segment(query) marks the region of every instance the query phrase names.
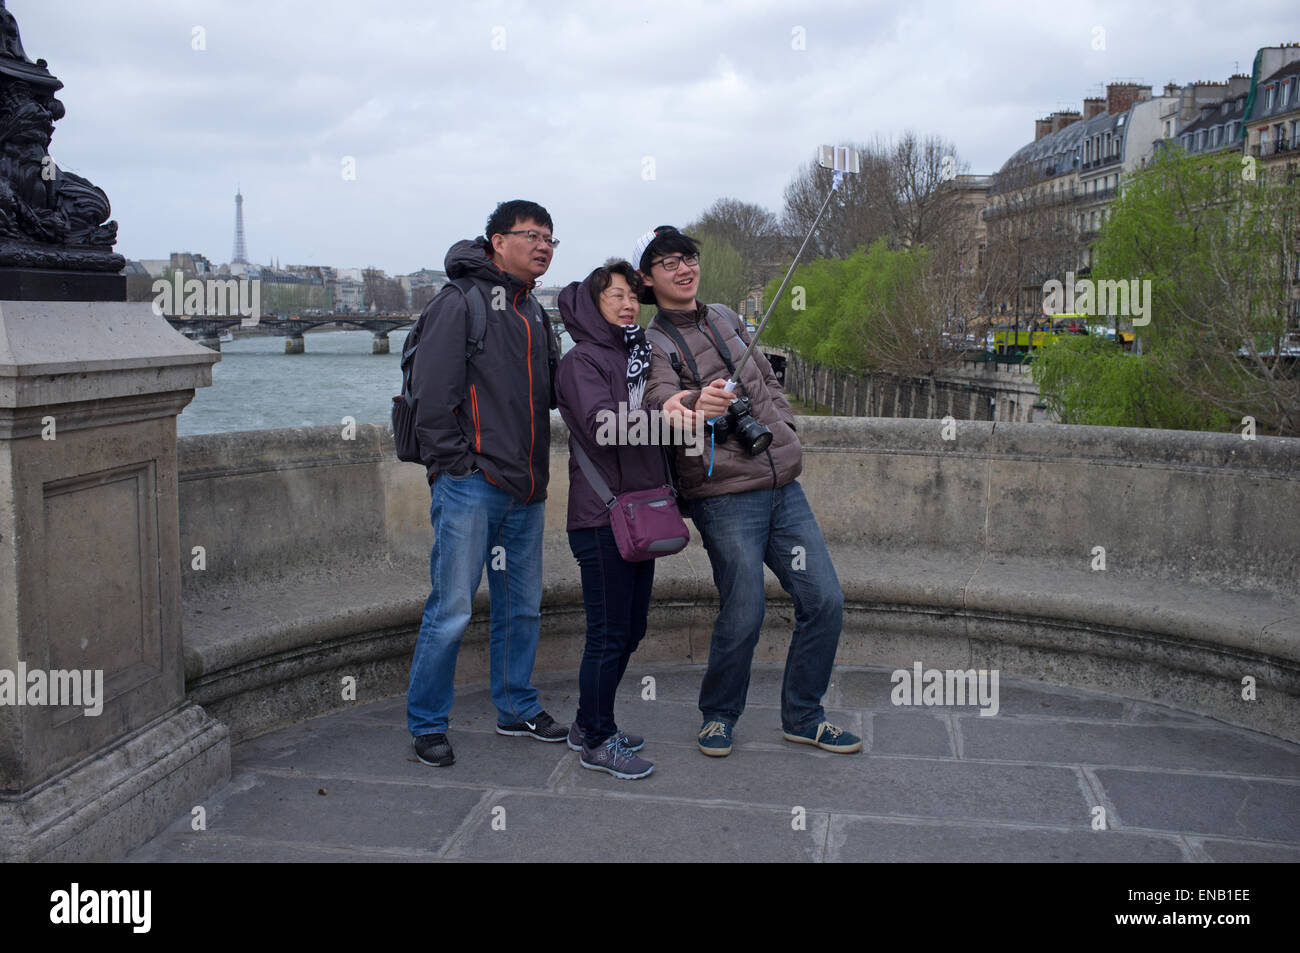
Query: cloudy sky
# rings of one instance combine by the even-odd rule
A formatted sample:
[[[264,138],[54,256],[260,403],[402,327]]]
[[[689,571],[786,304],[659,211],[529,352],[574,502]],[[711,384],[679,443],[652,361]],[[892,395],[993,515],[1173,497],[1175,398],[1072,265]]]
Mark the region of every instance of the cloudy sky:
[[[655,224],[683,224],[724,195],[761,204],[780,214],[784,186],[819,144],[895,136],[907,129],[948,137],[969,172],[992,172],[1032,135],[1034,119],[1058,108],[1075,108],[1111,80],[1134,79],[1158,87],[1249,72],[1256,48],[1300,39],[1294,2],[1261,1],[1232,17],[1221,2],[1091,3],[862,2],[753,0],[716,2],[444,2],[405,0],[8,0],[29,58],[44,57],[62,82],[67,115],[56,127],[51,153],[60,166],[84,175],[108,192],[119,227],[119,251],[131,258],[160,258],[185,249],[224,263],[232,253],[235,184],[243,188],[248,255],[255,261],[380,267],[392,274],[436,267],[453,241],[478,234],[496,201],[525,196],[548,207],[561,243],[545,283],[576,281],[610,255],[628,256],[637,235]]]

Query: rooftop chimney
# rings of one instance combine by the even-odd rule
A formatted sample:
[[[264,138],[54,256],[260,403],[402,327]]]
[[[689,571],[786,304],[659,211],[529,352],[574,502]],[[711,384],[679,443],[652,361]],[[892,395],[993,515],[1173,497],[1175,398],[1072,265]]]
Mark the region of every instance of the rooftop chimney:
[[[1137,102],[1150,97],[1151,88],[1137,83],[1112,83],[1107,85],[1106,110],[1108,114],[1113,115],[1127,111]]]

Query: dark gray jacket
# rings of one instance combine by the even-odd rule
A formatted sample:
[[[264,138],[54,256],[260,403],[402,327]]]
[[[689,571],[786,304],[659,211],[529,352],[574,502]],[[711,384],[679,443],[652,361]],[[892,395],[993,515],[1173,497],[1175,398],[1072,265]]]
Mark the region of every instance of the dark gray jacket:
[[[489,481],[523,503],[544,501],[549,477],[549,410],[556,407],[553,382],[559,351],[546,316],[530,292],[534,286],[500,270],[490,258],[484,240],[456,242],[447,253],[444,265],[449,278],[470,277],[483,295],[488,315],[483,351],[466,360],[469,314],[464,295],[455,287],[446,285],[425,309],[423,326],[413,363],[412,381],[416,433],[430,483],[440,470],[459,476],[478,466]]]

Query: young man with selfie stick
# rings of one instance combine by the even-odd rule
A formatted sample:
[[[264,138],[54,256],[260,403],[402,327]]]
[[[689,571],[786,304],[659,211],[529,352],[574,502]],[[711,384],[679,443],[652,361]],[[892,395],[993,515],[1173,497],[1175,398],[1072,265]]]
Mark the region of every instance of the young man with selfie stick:
[[[821,702],[829,684],[842,625],[843,595],[824,539],[797,479],[803,467],[793,412],[766,358],[753,347],[795,267],[793,262],[752,341],[735,313],[725,306],[703,304],[696,299],[701,266],[695,240],[666,225],[640,236],[632,260],[645,279],[645,301],[660,308],[646,335],[652,346],[651,373],[645,400],[663,403],[665,414],[695,415],[697,426],[706,421],[703,455],[675,451],[680,487],[709,555],[720,602],[699,702],[703,723],[696,742],[702,753],[719,758],[731,753],[733,730],[745,707],[753,654],[765,617],[764,564],[771,568],[795,604],[796,622],[786,660],[780,700],[783,738],[838,753],[860,752],[862,739],[828,722]],[[835,169],[835,188],[845,172],[857,172],[857,155],[850,150],[834,150],[821,163]],[[685,388],[697,393],[692,408],[673,396]],[[813,227],[829,203],[829,194]]]

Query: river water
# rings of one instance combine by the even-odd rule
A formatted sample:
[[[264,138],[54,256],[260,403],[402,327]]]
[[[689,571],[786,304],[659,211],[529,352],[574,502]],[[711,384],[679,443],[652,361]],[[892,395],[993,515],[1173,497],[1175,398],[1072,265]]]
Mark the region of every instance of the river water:
[[[351,417],[358,423],[388,423],[392,399],[401,389],[400,354],[406,336],[404,331],[390,333],[390,354],[372,355],[372,333],[364,330],[345,330],[305,334],[305,354],[285,355],[283,337],[247,337],[222,344],[222,360],[213,366],[213,386],[198,389],[194,399],[179,416],[178,432],[180,436],[228,431],[317,426],[341,426],[344,417]],[[568,340],[564,334],[561,347],[567,350]]]

